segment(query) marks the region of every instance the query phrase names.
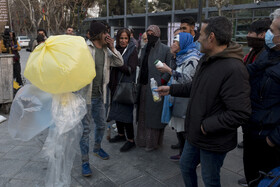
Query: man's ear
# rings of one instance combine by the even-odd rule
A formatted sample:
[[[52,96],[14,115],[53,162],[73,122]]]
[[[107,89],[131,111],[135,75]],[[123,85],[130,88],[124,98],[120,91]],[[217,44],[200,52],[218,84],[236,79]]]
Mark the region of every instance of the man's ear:
[[[212,32],[211,32],[208,37],[208,39],[212,42],[213,42],[215,38],[216,38],[214,33]]]

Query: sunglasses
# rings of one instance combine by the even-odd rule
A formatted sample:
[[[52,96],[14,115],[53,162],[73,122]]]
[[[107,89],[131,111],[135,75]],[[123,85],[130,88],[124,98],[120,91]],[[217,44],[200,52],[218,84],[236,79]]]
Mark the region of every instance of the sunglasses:
[[[181,27],[178,29],[182,30],[186,30],[188,28],[186,27]]]

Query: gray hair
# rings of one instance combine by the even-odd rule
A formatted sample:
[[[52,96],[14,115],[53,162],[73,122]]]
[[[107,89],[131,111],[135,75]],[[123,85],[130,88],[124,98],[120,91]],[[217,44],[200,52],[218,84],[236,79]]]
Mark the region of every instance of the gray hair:
[[[273,20],[279,18],[280,18],[280,8],[276,9],[273,13],[270,14],[270,18]]]

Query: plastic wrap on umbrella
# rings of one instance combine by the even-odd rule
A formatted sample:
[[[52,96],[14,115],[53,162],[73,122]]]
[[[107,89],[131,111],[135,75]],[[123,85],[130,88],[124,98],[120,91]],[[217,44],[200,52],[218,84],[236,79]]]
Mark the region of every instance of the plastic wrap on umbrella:
[[[18,91],[12,104],[9,118],[8,123],[8,128],[9,132],[13,138],[20,140],[27,141],[29,140],[53,124],[52,116],[51,112],[52,102],[52,95],[48,93],[42,91],[34,86],[29,84],[24,86]]]

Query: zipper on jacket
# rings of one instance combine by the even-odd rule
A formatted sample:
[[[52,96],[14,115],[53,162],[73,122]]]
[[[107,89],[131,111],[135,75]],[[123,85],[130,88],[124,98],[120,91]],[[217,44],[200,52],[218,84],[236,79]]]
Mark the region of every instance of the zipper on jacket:
[[[260,101],[263,101],[263,96],[265,88],[269,80],[269,78],[268,78],[265,83],[262,87],[260,91]]]

